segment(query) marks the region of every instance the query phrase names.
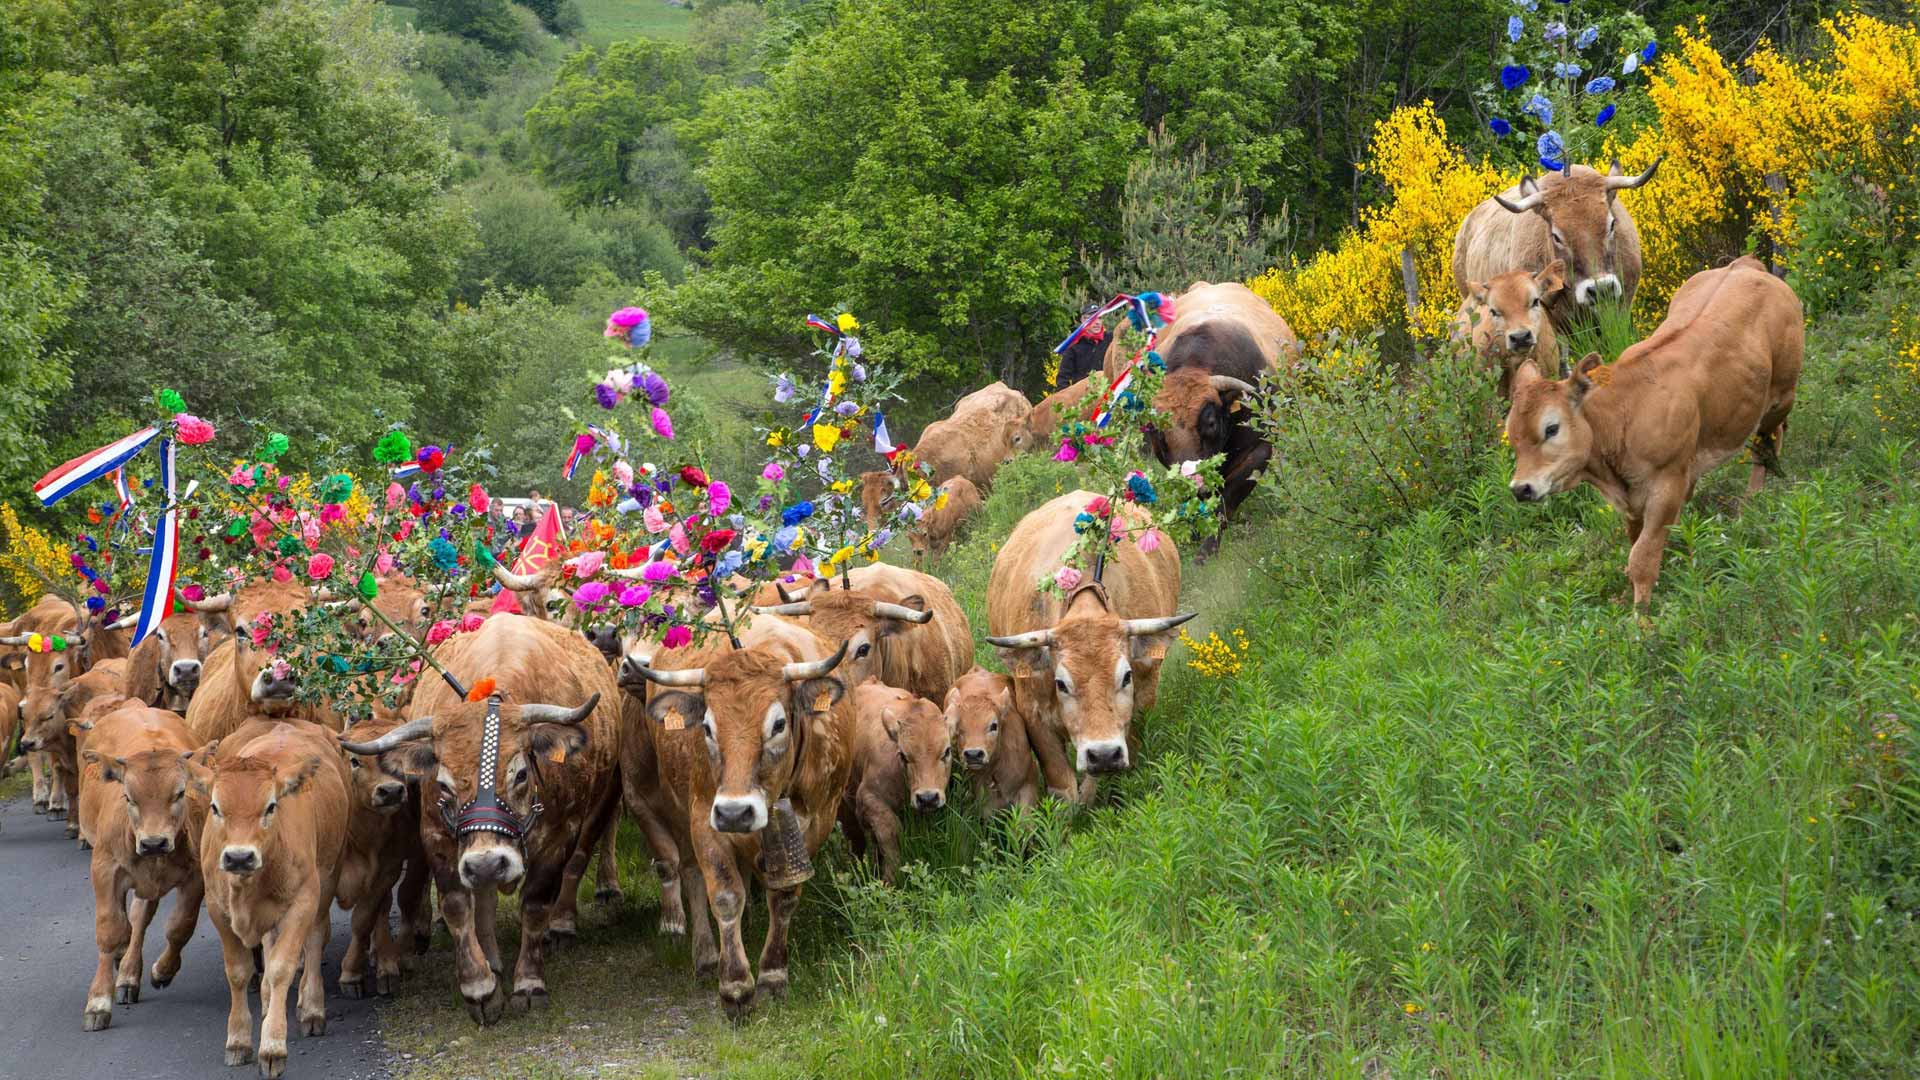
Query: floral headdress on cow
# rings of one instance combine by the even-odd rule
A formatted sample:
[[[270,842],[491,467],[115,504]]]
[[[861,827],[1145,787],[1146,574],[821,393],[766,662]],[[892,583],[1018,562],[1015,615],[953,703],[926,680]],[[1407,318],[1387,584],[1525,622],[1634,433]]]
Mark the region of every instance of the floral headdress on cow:
[[[1616,118],[1623,85],[1657,55],[1657,40],[1647,23],[1637,15],[1626,11],[1590,21],[1576,15],[1572,0],[1552,0],[1549,13],[1541,11],[1540,0],[1512,0],[1505,31],[1511,48],[1499,68],[1497,83],[1482,90],[1490,131],[1502,142],[1517,135],[1517,145],[1511,152],[1526,173],[1536,166],[1554,172],[1567,172],[1575,161],[1591,159],[1597,153],[1605,127]]]
[[[1222,455],[1173,467],[1159,466],[1147,444],[1146,431],[1167,418],[1152,407],[1166,375],[1166,364],[1155,348],[1160,330],[1175,317],[1173,298],[1150,292],[1137,295],[1123,294],[1088,315],[1082,325],[1053,351],[1061,354],[1109,312],[1125,309],[1130,324],[1122,341],[1132,352],[1132,359],[1117,379],[1109,381],[1103,371],[1092,373],[1083,413],[1062,423],[1056,460],[1080,463],[1083,471],[1081,486],[1098,493],[1074,519],[1076,538],[1058,570],[1034,583],[1040,591],[1065,597],[1084,582],[1099,582],[1107,557],[1119,543],[1133,543],[1144,551],[1156,551],[1164,541],[1183,543],[1215,534],[1219,527],[1217,509],[1221,487]]]
[[[944,505],[944,495],[934,492],[930,469],[907,448],[893,443],[883,406],[902,399],[899,375],[870,370],[855,332],[860,326],[852,314],[843,312],[830,319],[807,315],[807,328],[828,334],[828,345],[815,351],[825,369],[817,395],[803,390],[784,372],[772,378],[774,404],[799,410],[791,426],[773,421],[759,431],[771,452],[758,481],[756,509],[779,516],[769,541],[773,558],[791,560],[789,580],[811,575],[846,574],[857,560],[874,561],[893,536],[895,526],[917,523],[930,506]],[[881,522],[869,524],[862,504],[861,471],[853,465],[868,449],[890,480],[888,493],[880,502]]]

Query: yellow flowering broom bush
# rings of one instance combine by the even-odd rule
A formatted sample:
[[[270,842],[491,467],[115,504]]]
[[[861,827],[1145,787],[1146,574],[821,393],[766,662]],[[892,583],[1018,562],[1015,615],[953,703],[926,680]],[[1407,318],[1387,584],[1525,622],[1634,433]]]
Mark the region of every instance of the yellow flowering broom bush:
[[[46,579],[60,580],[71,574],[70,551],[42,530],[23,524],[11,504],[0,503],[0,567],[6,571],[8,579],[26,605],[30,605],[47,592]]]

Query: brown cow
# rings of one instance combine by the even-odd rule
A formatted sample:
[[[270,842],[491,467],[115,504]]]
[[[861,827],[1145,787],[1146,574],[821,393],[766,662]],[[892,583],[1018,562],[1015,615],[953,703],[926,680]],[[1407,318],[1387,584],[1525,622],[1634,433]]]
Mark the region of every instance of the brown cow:
[[[77,604],[49,594],[13,622],[13,633],[0,639],[0,646],[28,646],[36,633],[42,636],[43,648],[24,654],[23,693],[19,708],[22,721],[28,724],[57,710],[57,696],[70,680],[84,673],[97,661],[127,657],[126,634],[107,628]],[[63,819],[68,813],[70,794],[42,750],[27,754],[34,775],[33,802],[34,811]],[[50,643],[57,637],[63,648],[54,648]]]
[[[997,382],[963,397],[949,417],[931,423],[923,430],[913,452],[915,459],[930,466],[935,484],[957,476],[965,476],[982,490],[987,489],[997,468],[1028,448],[1031,436],[1027,426],[1031,406],[1019,392]]]
[[[927,510],[920,522],[909,530],[909,541],[917,563],[930,555],[937,556],[944,553],[962,523],[980,507],[983,500],[978,488],[964,476],[957,476],[941,484],[936,501],[944,494],[945,504]]]
[[[204,662],[219,645],[233,635],[224,615],[213,613],[202,614],[186,610],[169,615],[130,653],[123,692],[137,700],[183,713],[199,685]],[[138,616],[137,612],[115,624],[115,628],[131,627]]]
[[[1804,315],[1797,295],[1750,256],[1694,275],[1674,294],[1668,316],[1649,338],[1628,348],[1614,365],[1603,367],[1597,354],[1588,355],[1565,381],[1549,381],[1528,364],[1519,370],[1506,429],[1517,459],[1511,489],[1519,501],[1535,502],[1583,483],[1592,483],[1625,518],[1632,551],[1626,568],[1636,606],[1645,606],[1658,573],[1668,531],[1703,474],[1739,453],[1751,439],[1756,444],[1747,495],[1755,493],[1777,462],[1804,355]]]
[[[167,946],[149,973],[154,988],[167,987],[179,969],[182,948],[192,936],[202,901],[202,876],[197,860],[199,831],[205,815],[204,803],[188,798],[188,758],[195,750],[179,715],[129,701],[92,723],[83,752],[86,774],[77,802],[91,846],[90,875],[94,892],[98,960],[83,1012],[83,1030],[98,1031],[110,1026],[113,1004],[138,1002],[145,931],[160,900],[169,892],[179,892],[166,929]],[[129,911],[127,892],[136,897]]]
[[[1559,346],[1546,306],[1564,289],[1564,262],[1556,260],[1537,273],[1511,271],[1484,282],[1469,282],[1469,291],[1454,319],[1454,340],[1470,342],[1476,354],[1499,367],[1498,391],[1502,400],[1510,400],[1513,374],[1523,362],[1534,362],[1537,370],[1557,376],[1559,369]]]
[[[369,742],[344,744],[352,754],[382,754],[382,768],[415,779],[432,798],[422,798],[421,837],[454,946],[458,982],[472,1018],[485,1025],[497,1021],[510,1003],[518,1012],[548,1004],[544,972],[546,937],[572,935],[575,895],[593,849],[617,816],[620,804],[618,703],[609,666],[580,634],[542,619],[499,617],[449,641],[436,655],[464,686],[478,689],[483,679],[495,682],[494,699],[466,701],[438,678],[423,678],[405,724]],[[498,894],[518,886],[521,897],[521,944],[510,997],[494,974],[502,969],[493,921]]]
[[[1483,282],[1515,270],[1538,272],[1556,260],[1564,261],[1571,287],[1559,294],[1547,309],[1557,330],[1567,331],[1605,295],[1630,307],[1642,269],[1641,249],[1632,216],[1616,197],[1620,191],[1638,188],[1655,176],[1659,160],[1638,176],[1624,176],[1617,161],[1606,176],[1584,165],[1573,165],[1569,173],[1549,173],[1537,182],[1530,178],[1476,205],[1457,230],[1452,265],[1455,284],[1463,298],[1470,296],[1472,282]]]
[[[1014,705],[1014,687],[1012,678],[976,666],[955,683],[945,699],[947,723],[953,731],[960,764],[969,774],[987,815],[995,814],[1012,806],[1030,808],[1037,805],[1041,774],[1026,731],[1026,722]]]
[[[350,793],[347,768],[326,731],[305,723],[278,723],[265,733],[251,736],[236,750],[218,753],[210,765],[188,762],[193,788],[210,801],[199,854],[210,920],[220,936],[230,1004],[225,1043],[225,1064],[235,1067],[255,1058],[249,984],[255,971],[254,949],[264,949],[260,988],[263,1016],[257,1055],[260,1072],[267,1079],[281,1076],[286,1062],[287,993],[297,970],[301,971],[297,1006],[304,1036],[323,1036],[327,1024],[321,962],[330,932],[329,914],[345,846]]]
[[[255,644],[254,631],[269,628],[272,620],[317,602],[304,586],[267,580],[249,583],[239,590],[185,603],[198,613],[228,615],[235,634],[206,657],[202,682],[189,704],[185,715],[189,729],[201,743],[225,737],[256,713],[277,717],[296,717],[311,720],[336,730],[343,725],[335,711],[323,705],[303,705],[297,702],[298,675],[275,657],[268,647]]]
[[[73,800],[80,789],[79,759],[73,734],[68,722],[79,717],[89,704],[97,700],[122,698],[121,690],[127,659],[117,659],[98,662],[91,669],[67,682],[55,695],[34,697],[34,708],[21,710],[24,723],[21,745],[24,750],[43,754],[61,789]],[[79,815],[69,814],[66,821],[66,834],[70,839],[79,835]]]
[[[886,564],[874,564],[849,571],[850,591],[836,586],[837,579],[814,578],[801,600],[755,611],[809,619],[814,630],[828,641],[847,642],[850,652],[839,677],[850,682],[876,676],[884,683],[933,700],[942,700],[953,681],[973,664],[971,625],[944,581],[919,572]]]
[[[770,926],[761,954],[758,992],[777,997],[787,988],[788,932],[809,860],[833,829],[850,772],[854,730],[853,705],[832,672],[849,653],[844,642],[835,651],[811,629],[785,619],[762,616],[752,619],[737,650],[724,642],[661,652],[659,670],[645,654],[628,657],[637,674],[669,690],[652,694],[647,713],[659,725],[659,772],[681,858],[682,888],[691,922],[696,975],[720,971],[720,1001],[730,1017],[741,1018],[752,1008],[757,988],[742,938],[749,866],[766,887]],[[719,924],[721,945],[717,951],[707,910]],[[773,877],[763,859],[763,837],[774,866]]]
[[[949,719],[933,702],[869,679],[853,690],[856,725],[851,770],[838,817],[855,858],[864,858],[869,842],[876,846],[882,881],[894,883],[900,862],[900,811],[910,804],[921,813],[931,813],[945,807],[954,731]]]
[[[1125,770],[1133,764],[1131,723],[1136,713],[1152,708],[1170,632],[1195,616],[1176,613],[1181,578],[1178,553],[1168,541],[1149,554],[1131,543],[1118,544],[1107,560],[1101,580],[1081,583],[1064,601],[1037,589],[1038,582],[1053,578],[1077,540],[1073,521],[1095,495],[1079,490],[1056,498],[1025,516],[999,550],[988,586],[990,643],[999,648],[1015,675],[1016,706],[1029,721],[1027,732],[1042,765],[1052,795],[1081,801],[1092,794],[1091,774],[1076,794],[1074,772],[1093,774]],[[1138,524],[1143,512],[1127,503],[1115,510]],[[1070,764],[1063,749],[1070,741],[1076,756]]]
[[[1091,389],[1091,379],[1082,379],[1049,395],[1033,408],[1029,416],[1030,449],[1050,453],[1054,452],[1053,438],[1063,423],[1082,414],[1084,401]]]

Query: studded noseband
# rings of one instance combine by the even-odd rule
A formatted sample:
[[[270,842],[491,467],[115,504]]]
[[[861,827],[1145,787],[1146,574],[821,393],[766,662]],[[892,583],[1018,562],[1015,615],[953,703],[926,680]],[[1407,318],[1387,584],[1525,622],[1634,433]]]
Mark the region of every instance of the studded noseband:
[[[521,818],[499,800],[498,787],[501,695],[495,694],[488,697],[480,753],[480,780],[475,796],[456,811],[443,801],[440,808],[443,819],[456,838],[479,832],[497,833],[521,845],[544,808],[537,796],[526,817]]]

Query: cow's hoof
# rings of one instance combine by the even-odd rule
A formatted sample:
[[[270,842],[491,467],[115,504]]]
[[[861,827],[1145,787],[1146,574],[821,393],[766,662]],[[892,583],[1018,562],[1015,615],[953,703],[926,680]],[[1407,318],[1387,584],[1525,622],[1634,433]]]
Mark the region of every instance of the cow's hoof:
[[[47,817],[51,820],[64,820],[67,815],[67,809],[63,806],[50,806],[47,811]]]
[[[488,1026],[498,1022],[504,1013],[508,996],[502,985],[497,980],[494,987],[488,998],[477,1002],[472,1000],[467,1002],[470,1015],[473,1020],[483,1026]]]
[[[137,981],[131,984],[123,984],[116,987],[116,1003],[124,1005],[138,1004],[140,997],[140,987]]]
[[[276,1053],[262,1050],[258,1057],[259,1074],[266,1080],[277,1080],[284,1075],[286,1060],[286,1054],[284,1050]]]
[[[93,847],[89,841],[85,838],[76,836],[78,850],[83,851],[90,851]]]
[[[327,1024],[327,1016],[323,1013],[316,1016],[302,1018],[300,1022],[302,1031],[304,1037],[321,1037],[326,1034]]]
[[[339,992],[344,997],[357,1000],[366,997],[364,979],[358,977],[350,979],[344,976],[339,979]]]
[[[550,1006],[550,995],[544,987],[531,987],[513,992],[508,1003],[509,1010],[521,1016],[536,1009],[544,1010]]]
[[[376,993],[382,997],[391,997],[395,994],[399,978],[397,974],[383,973],[377,976],[376,985]]]
[[[32,805],[33,813],[43,815],[47,813],[49,808],[48,803],[44,800],[35,800]]]
[[[173,974],[162,975],[157,963],[149,972],[150,983],[154,989],[163,989],[169,986],[173,980]]]
[[[84,842],[79,840],[79,831],[76,819],[68,819],[68,823],[65,829],[66,838],[77,841],[80,848],[84,850],[86,846]]]
[[[230,1067],[242,1066],[254,1062],[254,1054],[252,1048],[247,1046],[237,1047],[230,1047],[225,1048],[224,1063]]]
[[[721,1004],[726,1017],[730,1023],[737,1025],[745,1022],[752,1010],[754,1002],[754,988],[751,982],[725,984],[720,991]]]
[[[546,939],[548,946],[556,950],[562,949],[574,943],[577,939],[576,929],[571,925],[565,926],[550,926],[547,932]]]
[[[687,924],[684,910],[663,910],[659,916],[658,930],[662,935],[673,936],[684,936],[687,932]]]
[[[788,974],[783,968],[761,972],[757,982],[757,994],[773,1000],[785,999],[788,985]]]
[[[112,1014],[110,1009],[98,1010],[90,1009],[83,1013],[83,1031],[92,1032],[106,1030],[111,1024]]]
[[[613,886],[604,886],[596,890],[594,897],[595,903],[617,905],[624,903],[624,892],[618,885]]]

